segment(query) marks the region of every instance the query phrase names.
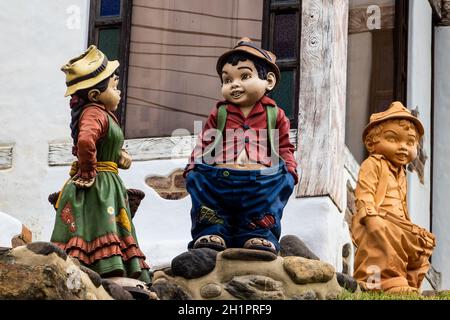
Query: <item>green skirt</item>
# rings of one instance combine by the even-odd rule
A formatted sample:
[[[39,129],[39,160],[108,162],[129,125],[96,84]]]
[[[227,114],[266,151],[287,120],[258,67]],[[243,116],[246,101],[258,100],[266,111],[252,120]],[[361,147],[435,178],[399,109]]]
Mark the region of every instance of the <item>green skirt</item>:
[[[100,171],[97,176],[94,183],[90,188],[84,189],[77,188],[70,179],[63,188],[59,199],[55,222],[55,226],[51,237],[51,241],[66,251],[69,255],[78,259],[81,263],[95,271],[104,277],[109,276],[120,276],[134,278],[138,278],[146,283],[150,283],[149,267],[145,262],[145,257],[138,244],[133,223],[132,223],[128,201],[127,191],[118,175],[112,172],[106,172]]]

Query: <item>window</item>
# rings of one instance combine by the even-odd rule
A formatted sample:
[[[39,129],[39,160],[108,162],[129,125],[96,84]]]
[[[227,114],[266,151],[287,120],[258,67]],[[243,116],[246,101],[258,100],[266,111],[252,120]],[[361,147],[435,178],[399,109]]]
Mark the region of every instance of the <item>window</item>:
[[[348,52],[347,101],[346,126],[346,143],[356,160],[360,163],[366,158],[367,154],[364,145],[360,139],[364,128],[368,122],[370,114],[383,111],[389,106],[391,102],[397,100],[406,103],[407,60],[408,2],[404,0],[350,0]]]
[[[233,47],[240,38],[246,36],[259,45],[272,51],[276,54],[282,77],[281,82],[271,95],[286,112],[291,121],[292,128],[297,128],[299,47],[301,6],[299,0],[194,0],[150,1],[91,0],[91,25],[89,42],[98,46],[111,59],[119,59],[121,63],[122,104],[118,115],[127,138],[142,138],[171,136],[175,129],[185,129],[193,135],[195,121],[204,121],[217,102],[223,99],[220,90],[221,81],[215,70],[217,58],[224,52]]]
[[[125,130],[127,138],[170,136],[175,129],[183,128],[194,134],[194,121],[204,121],[217,102],[223,99],[220,89],[221,81],[215,70],[217,58],[224,52],[232,48],[241,37],[247,36],[260,45],[261,40],[263,0],[235,0],[231,1],[215,0],[181,0],[152,2],[141,0],[134,0],[133,5],[130,52],[127,109]]]
[[[131,11],[130,5],[131,1],[117,0],[92,0],[90,8],[90,17],[89,44],[95,44],[103,52],[107,55],[110,60],[119,60],[121,65],[119,70],[120,72],[120,79],[119,88],[122,93],[122,100],[117,112],[118,119],[123,127],[124,123],[125,107],[127,104],[126,82],[127,84],[128,47],[130,31]]]
[[[265,0],[264,4],[263,37],[263,47],[273,52],[277,57],[277,64],[280,68],[281,74],[281,81],[270,96],[283,108],[291,122],[291,128],[297,128],[298,114],[299,76],[300,31],[301,7],[300,1],[286,0]]]

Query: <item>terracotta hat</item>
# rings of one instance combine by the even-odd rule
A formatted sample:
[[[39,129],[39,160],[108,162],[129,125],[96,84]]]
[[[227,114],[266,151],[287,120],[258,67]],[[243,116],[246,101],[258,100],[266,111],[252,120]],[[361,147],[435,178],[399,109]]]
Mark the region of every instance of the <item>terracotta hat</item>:
[[[281,77],[279,68],[276,64],[276,56],[271,52],[257,47],[249,38],[245,37],[239,40],[234,48],[226,52],[219,57],[217,63],[216,68],[217,72],[221,77],[222,71],[222,67],[226,59],[232,54],[240,51],[248,53],[253,56],[261,60],[266,62],[272,69],[276,77],[277,83],[279,83]]]
[[[419,133],[420,137],[424,135],[424,129],[422,124],[418,118],[411,114],[411,112],[406,108],[405,108],[401,102],[396,101],[391,104],[387,110],[379,113],[375,113],[371,115],[369,123],[364,130],[363,135],[363,141],[365,142],[366,137],[369,132],[373,127],[381,122],[392,119],[404,119],[409,120],[413,122]]]
[[[79,90],[89,88],[111,76],[119,66],[119,62],[117,60],[113,61],[108,61],[108,59],[96,46],[92,45],[82,54],[78,57],[71,59],[68,63],[61,67],[61,69],[66,75],[66,80],[67,90],[65,94],[66,97],[73,94]]]

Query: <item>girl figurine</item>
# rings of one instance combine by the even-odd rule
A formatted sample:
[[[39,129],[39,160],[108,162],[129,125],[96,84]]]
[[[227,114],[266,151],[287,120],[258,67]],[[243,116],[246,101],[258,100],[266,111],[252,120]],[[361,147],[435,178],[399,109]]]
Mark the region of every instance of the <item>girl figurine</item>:
[[[149,267],[145,262],[145,257],[139,247],[132,221],[127,191],[118,174],[118,168],[127,169],[131,166],[131,158],[122,147],[124,140],[123,133],[113,112],[117,109],[120,99],[120,92],[117,88],[119,77],[115,74],[119,66],[119,61],[108,61],[107,57],[94,46],[90,46],[84,54],[71,60],[60,69],[66,74],[67,91],[65,96],[71,95],[71,127],[74,146],[72,151],[78,160],[72,164],[71,177],[64,186],[56,203],[57,214],[51,241],[60,247],[83,264],[105,277],[119,276],[123,277],[138,278],[146,283],[150,283]]]

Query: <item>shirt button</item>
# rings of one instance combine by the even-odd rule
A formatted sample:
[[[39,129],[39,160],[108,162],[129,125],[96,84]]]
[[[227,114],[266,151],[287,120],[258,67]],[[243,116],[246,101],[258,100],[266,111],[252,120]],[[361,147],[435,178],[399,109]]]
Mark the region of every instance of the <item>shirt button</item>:
[[[231,174],[227,171],[224,171],[223,174],[224,177],[227,177]]]
[[[246,125],[243,125],[243,129],[246,130],[250,129],[250,126],[248,124],[244,124]]]
[[[249,141],[249,137],[245,137],[245,143],[248,143]]]

